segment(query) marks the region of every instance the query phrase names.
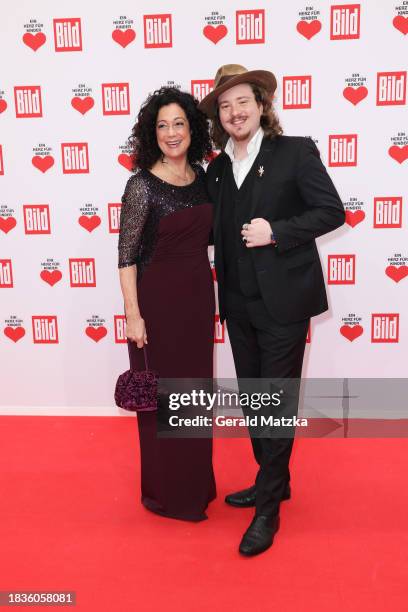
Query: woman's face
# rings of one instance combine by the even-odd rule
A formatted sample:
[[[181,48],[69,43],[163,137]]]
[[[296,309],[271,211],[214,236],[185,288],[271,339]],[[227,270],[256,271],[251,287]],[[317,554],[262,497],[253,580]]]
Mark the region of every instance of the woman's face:
[[[185,157],[191,143],[190,126],[184,110],[176,102],[160,107],[156,122],[156,134],[158,146],[166,157],[175,159]]]

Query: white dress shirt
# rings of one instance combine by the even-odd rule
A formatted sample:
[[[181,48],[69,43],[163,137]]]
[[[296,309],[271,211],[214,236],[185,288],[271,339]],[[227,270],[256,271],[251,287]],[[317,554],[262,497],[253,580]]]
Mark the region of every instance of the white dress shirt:
[[[236,160],[234,154],[234,145],[231,137],[229,138],[225,148],[225,152],[230,158],[232,162],[232,167],[235,180],[237,187],[240,188],[252,166],[259,152],[264,135],[263,129],[260,126],[258,130],[249,142],[247,146],[247,151],[248,155],[242,160]]]

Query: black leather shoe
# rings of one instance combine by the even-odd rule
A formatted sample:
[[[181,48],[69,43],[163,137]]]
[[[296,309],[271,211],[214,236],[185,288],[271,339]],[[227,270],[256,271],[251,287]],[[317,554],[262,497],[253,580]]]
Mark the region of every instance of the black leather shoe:
[[[239,546],[239,551],[242,555],[249,556],[253,556],[261,553],[268,549],[272,545],[275,533],[279,530],[280,520],[279,515],[277,515],[272,517],[263,515],[256,515],[244,535]]]
[[[256,487],[254,484],[252,487],[230,494],[225,497],[225,502],[231,506],[243,508],[248,507],[254,507],[256,504]],[[282,500],[287,500],[291,498],[291,493],[290,484],[288,483],[283,493]]]

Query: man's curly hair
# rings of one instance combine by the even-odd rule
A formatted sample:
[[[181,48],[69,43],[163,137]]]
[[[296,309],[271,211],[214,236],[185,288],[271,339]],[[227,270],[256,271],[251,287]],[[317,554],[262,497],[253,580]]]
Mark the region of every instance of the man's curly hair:
[[[191,142],[188,152],[188,161],[192,163],[201,162],[210,155],[212,149],[207,118],[197,107],[199,102],[190,94],[173,87],[162,87],[149,96],[142,105],[137,118],[137,122],[133,127],[131,135],[128,139],[132,147],[133,171],[138,168],[145,169],[150,169],[158,159],[162,156],[162,152],[158,145],[156,135],[156,124],[159,111],[161,107],[174,103],[179,105],[184,111],[188,120],[191,133]]]

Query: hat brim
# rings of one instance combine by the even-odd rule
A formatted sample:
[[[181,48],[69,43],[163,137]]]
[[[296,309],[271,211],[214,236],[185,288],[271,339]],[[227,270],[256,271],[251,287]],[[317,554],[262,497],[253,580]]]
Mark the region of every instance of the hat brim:
[[[257,85],[267,90],[268,93],[272,96],[276,90],[277,84],[276,78],[274,74],[268,71],[260,70],[253,70],[231,77],[222,84],[217,87],[211,92],[199,103],[198,108],[206,114],[209,118],[213,118],[216,113],[216,101],[220,95],[229,89],[237,85],[245,83]]]

